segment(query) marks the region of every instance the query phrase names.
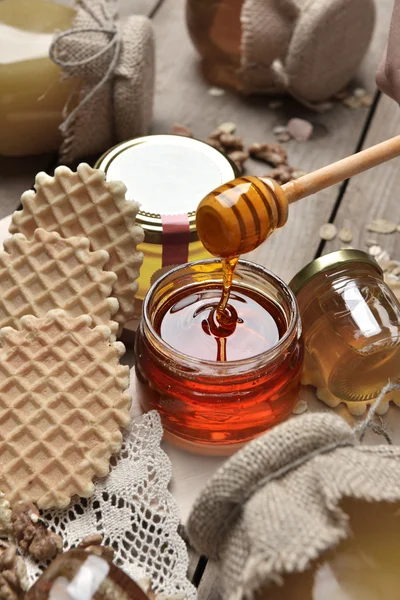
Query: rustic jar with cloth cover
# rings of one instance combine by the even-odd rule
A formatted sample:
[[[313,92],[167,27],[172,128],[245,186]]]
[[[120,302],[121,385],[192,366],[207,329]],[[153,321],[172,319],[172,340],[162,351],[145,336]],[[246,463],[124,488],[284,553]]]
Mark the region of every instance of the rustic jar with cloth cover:
[[[191,37],[202,58],[203,71],[210,82],[223,87],[233,87],[244,93],[289,93],[304,103],[319,103],[326,100],[344,88],[354,76],[369,45],[375,21],[375,9],[373,0],[203,0],[187,0],[187,22]]]
[[[154,41],[151,23],[147,17],[133,16],[120,23],[117,18],[118,0],[78,0],[76,15],[70,29],[56,37],[50,50],[50,58],[60,66],[64,77],[74,77],[83,81],[77,105],[71,112],[66,108],[64,120],[60,127],[63,137],[63,142],[60,152],[60,160],[67,165],[81,157],[100,153],[119,141],[146,134],[151,123],[154,80]]]
[[[218,562],[222,600],[238,600],[262,598],[288,600],[297,597],[307,600],[391,600],[398,597],[400,578],[397,563],[400,546],[400,448],[388,445],[364,445],[360,443],[368,425],[372,424],[372,414],[357,431],[339,416],[332,413],[313,413],[290,419],[247,445],[220,468],[196,501],[188,522],[189,539],[197,550]],[[382,392],[381,398],[393,386],[389,385]]]
[[[99,154],[117,142],[147,133],[151,123],[154,80],[154,41],[151,21],[146,17],[136,14],[119,21],[117,0],[65,0],[63,6],[55,0],[3,0],[0,5],[0,89],[5,92],[0,109],[0,124],[2,132],[0,143],[0,155],[22,156],[60,150],[60,163],[72,164],[80,158]],[[134,14],[136,1],[132,0],[130,10]]]

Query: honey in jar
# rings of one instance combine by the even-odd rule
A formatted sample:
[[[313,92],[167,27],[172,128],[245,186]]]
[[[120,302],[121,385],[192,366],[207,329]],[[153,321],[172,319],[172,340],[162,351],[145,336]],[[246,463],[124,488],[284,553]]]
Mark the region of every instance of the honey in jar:
[[[232,278],[228,301],[224,311],[225,320],[216,318],[223,290],[224,268],[220,259],[210,259],[184,265],[171,271],[153,285],[144,301],[143,316],[136,338],[136,369],[139,381],[148,385],[150,389],[140,396],[144,410],[155,409],[159,411],[167,436],[175,441],[184,440],[185,447],[200,451],[209,445],[215,453],[233,450],[236,446],[254,437],[287,417],[297,401],[303,360],[303,346],[297,304],[293,295],[283,282],[261,266],[245,261],[238,262]]]
[[[60,125],[63,119],[63,112],[66,104],[70,111],[75,106],[81,85],[75,78],[63,79],[59,67],[53,63],[49,57],[49,49],[56,32],[66,30],[71,27],[75,14],[75,9],[50,0],[1,0],[0,5],[0,156],[23,156],[53,151],[59,148],[61,141]]]
[[[256,600],[397,600],[400,595],[400,577],[398,565],[398,558],[400,550],[400,520],[398,504],[374,503],[369,504],[361,501],[349,500],[342,506],[349,518],[349,536],[339,543],[336,548],[319,557],[306,572],[284,576],[280,584],[270,586],[267,590],[262,590]]]
[[[303,325],[306,350],[306,364],[310,370],[315,369],[319,380],[316,385],[326,387],[331,394],[340,400],[349,403],[373,400],[387,383],[399,381],[400,349],[400,306],[393,293],[384,281],[382,271],[376,261],[364,252],[357,250],[341,250],[321,257],[308,265],[292,279],[290,286],[295,293],[299,304]]]

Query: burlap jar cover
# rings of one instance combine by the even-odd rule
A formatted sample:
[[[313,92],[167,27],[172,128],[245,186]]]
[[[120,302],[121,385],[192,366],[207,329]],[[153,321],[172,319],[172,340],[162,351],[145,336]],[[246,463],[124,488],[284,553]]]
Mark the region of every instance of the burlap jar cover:
[[[196,502],[188,523],[189,538],[197,550],[220,562],[220,583],[223,600],[251,599],[287,574],[303,572],[320,556],[348,537],[349,520],[339,503],[346,498],[376,502],[400,502],[400,447],[360,445],[359,434],[340,417],[332,413],[313,413],[294,418],[256,439],[235,455],[216,473]]]
[[[373,0],[244,0],[241,16],[242,31],[241,50],[241,66],[237,75],[243,92],[250,93],[266,93],[287,92],[306,103],[318,103],[327,99],[345,87],[355,74],[368,47],[374,26],[375,13]]]
[[[60,128],[63,138],[59,161],[69,165],[80,158],[103,152],[120,141],[147,134],[151,123],[153,98],[155,63],[153,30],[149,19],[142,16],[132,16],[120,23],[117,18],[118,1],[114,0],[76,0],[77,11],[71,29],[58,35],[55,39],[50,50],[50,57],[60,67],[64,77],[75,77],[82,82],[77,106],[71,111],[69,106],[65,106],[65,118]]]

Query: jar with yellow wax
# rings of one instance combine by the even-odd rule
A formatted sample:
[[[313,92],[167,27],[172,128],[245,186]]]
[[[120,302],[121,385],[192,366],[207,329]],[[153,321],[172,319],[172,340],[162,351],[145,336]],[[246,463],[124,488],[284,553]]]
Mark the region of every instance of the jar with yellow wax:
[[[400,304],[384,280],[382,270],[373,258],[361,251],[350,249],[330,253],[315,260],[302,269],[289,284],[297,299],[302,319],[306,353],[306,375],[310,383],[326,389],[338,400],[350,403],[370,401],[377,397],[383,387],[390,381],[400,381]]]
[[[207,144],[195,139],[172,135],[152,135],[127,141],[112,148],[99,159],[95,166],[105,172],[107,181],[116,180],[122,181],[127,187],[126,199],[139,201],[141,207],[136,220],[143,228],[145,233],[145,240],[138,248],[143,252],[144,258],[138,281],[139,287],[136,297],[137,317],[140,318],[143,299],[151,285],[162,275],[176,266],[189,262],[209,258],[209,254],[199,240],[196,224],[195,211],[200,200],[213,189],[235,178],[237,174],[236,168],[230,160],[220,152]]]
[[[61,142],[61,135],[58,129],[62,121],[62,113],[67,101],[72,107],[79,91],[80,82],[74,79],[62,80],[60,69],[49,59],[49,49],[55,32],[65,30],[71,26],[75,13],[74,9],[49,0],[1,0],[0,5],[0,156],[24,156],[57,150]]]

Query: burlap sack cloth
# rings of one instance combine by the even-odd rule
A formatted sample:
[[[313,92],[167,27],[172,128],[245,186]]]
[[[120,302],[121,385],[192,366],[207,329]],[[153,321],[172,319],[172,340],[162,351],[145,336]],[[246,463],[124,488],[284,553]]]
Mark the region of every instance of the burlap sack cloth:
[[[245,93],[266,93],[287,92],[304,102],[318,103],[327,99],[344,88],[355,74],[367,49],[371,39],[375,17],[374,0],[244,0],[241,16],[242,31],[241,50],[241,66],[237,75],[242,89]]]
[[[117,0],[77,0],[77,12],[71,29],[58,35],[50,50],[50,58],[60,66],[64,77],[75,77],[84,82],[79,93],[78,105],[71,110],[70,106],[65,107],[65,118],[61,126],[63,141],[60,151],[60,163],[71,164],[80,158],[103,152],[120,141],[147,134],[151,122],[155,68],[153,31],[149,18],[133,15],[119,24],[117,18]]]
[[[340,507],[341,500],[345,498],[362,499],[369,502],[385,501],[390,502],[400,501],[400,447],[360,445],[357,433],[340,417],[332,413],[315,413],[293,418],[250,443],[230,459],[214,476],[196,502],[188,523],[188,536],[195,548],[209,557],[220,561],[221,591],[223,600],[255,599],[257,591],[263,590],[286,574],[302,572],[322,553],[333,548],[348,535],[348,518]]]

